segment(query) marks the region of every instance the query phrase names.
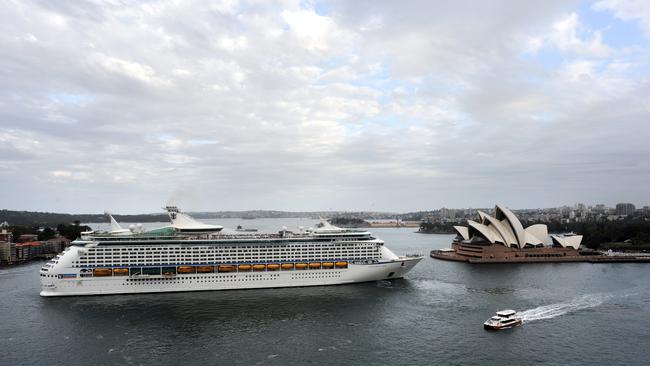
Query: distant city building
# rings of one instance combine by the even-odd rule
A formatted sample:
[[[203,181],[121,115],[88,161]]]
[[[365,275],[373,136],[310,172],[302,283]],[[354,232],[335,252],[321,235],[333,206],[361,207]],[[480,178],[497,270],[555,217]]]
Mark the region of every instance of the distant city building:
[[[634,204],[630,203],[618,203],[616,206],[616,215],[633,215],[636,209]]]
[[[53,238],[48,240],[43,243],[43,253],[57,254],[61,252],[70,245],[71,241],[67,238],[60,236]]]
[[[43,254],[43,248],[41,242],[26,242],[22,243],[18,243],[15,245],[16,251],[16,259],[18,262],[22,262],[30,260],[39,257]]]
[[[0,232],[0,242],[13,242],[13,233],[4,229],[3,228]]]
[[[0,264],[6,264],[11,263],[15,261],[15,245],[14,243],[6,242],[0,242]]]
[[[19,236],[19,238],[15,241],[18,243],[34,242],[38,240],[38,235],[34,234],[23,234]]]
[[[12,233],[7,231],[6,229],[2,229],[0,233],[0,264],[7,264],[12,262],[12,257],[15,257],[15,244],[11,243],[13,242],[12,237]]]

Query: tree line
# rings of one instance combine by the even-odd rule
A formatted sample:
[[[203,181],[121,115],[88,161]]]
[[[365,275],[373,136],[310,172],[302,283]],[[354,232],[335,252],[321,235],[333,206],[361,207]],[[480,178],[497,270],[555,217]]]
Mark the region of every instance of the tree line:
[[[81,225],[79,221],[76,221],[71,224],[58,224],[54,226],[56,229],[48,226],[43,228],[36,226],[27,226],[15,225],[7,227],[8,231],[12,232],[13,240],[17,241],[21,235],[28,234],[37,235],[38,241],[43,241],[51,239],[57,236],[57,234],[72,240],[74,240],[80,237],[82,232],[91,230],[91,228],[85,225]]]

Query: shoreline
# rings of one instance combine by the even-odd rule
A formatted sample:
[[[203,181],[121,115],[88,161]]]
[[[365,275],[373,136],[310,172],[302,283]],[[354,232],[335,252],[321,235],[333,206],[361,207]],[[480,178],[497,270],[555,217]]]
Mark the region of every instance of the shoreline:
[[[578,262],[595,263],[650,263],[650,255],[584,255],[555,257],[513,257],[506,259],[501,258],[497,259],[479,258],[475,258],[459,255],[454,251],[436,250],[432,250],[429,256],[435,259],[476,264],[495,264],[518,263],[574,263]]]

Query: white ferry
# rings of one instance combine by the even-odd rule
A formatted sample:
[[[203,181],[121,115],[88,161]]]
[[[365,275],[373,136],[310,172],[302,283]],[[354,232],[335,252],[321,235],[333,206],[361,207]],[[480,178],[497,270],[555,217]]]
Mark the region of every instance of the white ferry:
[[[139,225],[124,229],[111,217],[111,232],[86,232],[69,247],[42,267],[40,271],[42,289],[40,296],[63,296],[240,289],[330,285],[345,284],[401,278],[423,258],[419,255],[397,256],[384,246],[384,242],[367,231],[338,228],[321,219],[321,227],[293,233],[284,229],[276,234],[223,233],[223,226],[200,223],[171,205],[167,209],[172,225],[147,232]]]
[[[484,324],[484,329],[489,330],[498,330],[511,328],[517,326],[524,324],[522,318],[517,315],[516,311],[512,310],[503,310],[497,312],[496,315],[487,320]]]

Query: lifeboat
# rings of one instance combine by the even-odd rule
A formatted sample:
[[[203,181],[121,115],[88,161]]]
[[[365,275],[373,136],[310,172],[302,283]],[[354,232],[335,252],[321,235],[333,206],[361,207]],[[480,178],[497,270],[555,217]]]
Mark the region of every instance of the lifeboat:
[[[179,274],[183,274],[196,273],[196,271],[195,267],[189,266],[180,266],[176,269]]]
[[[221,265],[219,266],[218,267],[218,272],[222,273],[227,272],[232,272],[236,270],[236,266],[232,265]]]
[[[268,270],[273,271],[280,269],[280,264],[274,263],[272,264],[268,264],[267,267]]]
[[[112,274],[112,270],[109,268],[97,268],[93,270],[93,275],[98,277],[107,276],[111,276]]]
[[[281,266],[282,270],[292,270],[294,268],[294,264],[292,263],[283,263]]]
[[[335,267],[338,268],[347,268],[348,266],[348,262],[342,261],[339,261],[335,262]]]
[[[295,269],[300,270],[304,270],[309,266],[305,263],[296,263],[295,265]]]
[[[323,268],[328,269],[334,268],[334,263],[332,262],[323,262],[322,265]]]
[[[200,273],[213,273],[214,271],[214,267],[212,266],[198,266],[197,268],[197,272]]]
[[[250,264],[240,264],[238,267],[238,269],[240,272],[245,271],[250,271],[252,267]]]
[[[113,271],[113,275],[118,276],[125,276],[129,274],[129,272],[128,268],[114,268]]]
[[[321,268],[321,263],[319,262],[311,262],[313,263],[309,263],[309,268],[312,269],[317,269]]]
[[[254,264],[252,267],[254,271],[264,271],[266,269],[266,265],[264,264]]]

